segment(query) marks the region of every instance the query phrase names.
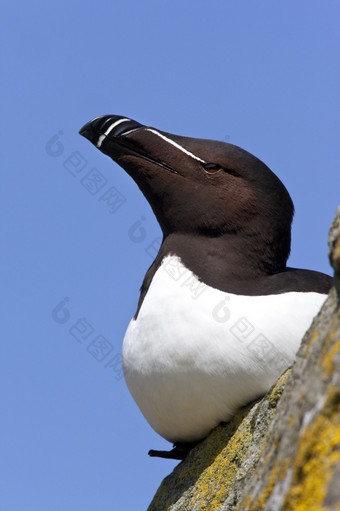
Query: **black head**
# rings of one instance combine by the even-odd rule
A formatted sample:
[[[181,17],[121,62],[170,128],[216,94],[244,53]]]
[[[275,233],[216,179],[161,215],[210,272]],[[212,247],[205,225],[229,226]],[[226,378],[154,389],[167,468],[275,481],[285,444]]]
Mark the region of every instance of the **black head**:
[[[284,185],[266,165],[249,153],[234,145],[216,141],[184,137],[170,134],[143,125],[124,117],[108,115],[94,119],[81,128],[80,133],[121,166],[135,181],[149,202],[159,222],[165,238],[174,232],[212,238],[223,238],[230,239],[236,234],[251,246],[268,272],[281,271],[285,266],[290,249],[290,236],[293,213],[293,203]]]

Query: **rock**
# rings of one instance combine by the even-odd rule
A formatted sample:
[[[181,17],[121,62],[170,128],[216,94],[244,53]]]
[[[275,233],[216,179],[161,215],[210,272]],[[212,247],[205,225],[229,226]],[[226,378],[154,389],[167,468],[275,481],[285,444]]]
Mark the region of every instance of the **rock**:
[[[292,369],[283,374],[264,398],[240,410],[231,422],[219,425],[163,481],[147,511],[197,511],[201,510],[224,511],[295,511],[340,510],[340,277],[340,207],[331,228],[329,239],[329,257],[335,272],[334,285],[325,303],[304,338]]]

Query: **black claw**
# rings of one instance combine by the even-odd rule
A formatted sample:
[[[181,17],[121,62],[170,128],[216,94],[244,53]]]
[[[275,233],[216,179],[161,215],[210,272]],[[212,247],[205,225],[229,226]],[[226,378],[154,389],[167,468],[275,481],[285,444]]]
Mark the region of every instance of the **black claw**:
[[[174,448],[169,451],[151,450],[148,452],[149,456],[154,457],[159,457],[163,458],[170,459],[184,460],[187,456],[193,447],[194,447],[199,443],[197,442],[183,443],[179,442],[174,444]]]
[[[174,449],[173,449],[169,451],[151,450],[148,452],[149,456],[154,457],[159,457],[169,459],[174,459],[181,460],[185,459],[185,458],[188,453],[179,452],[175,447]]]

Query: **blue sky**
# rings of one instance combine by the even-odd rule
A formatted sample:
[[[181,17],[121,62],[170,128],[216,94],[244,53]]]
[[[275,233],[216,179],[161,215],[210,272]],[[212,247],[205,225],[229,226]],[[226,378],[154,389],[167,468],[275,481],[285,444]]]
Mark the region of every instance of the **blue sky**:
[[[162,479],[177,462],[148,458],[147,450],[169,447],[147,424],[127,391],[120,369],[120,349],[126,327],[135,311],[139,287],[157,249],[160,230],[142,194],[126,173],[77,134],[80,127],[91,118],[104,114],[120,114],[175,134],[228,141],[242,147],[259,157],[280,177],[290,192],[296,207],[290,265],[331,273],[327,256],[327,233],[339,202],[339,20],[340,8],[336,0],[292,2],[252,1],[138,1],[87,3],[76,1],[40,2],[32,0],[26,4],[13,0],[2,7],[2,121],[1,253],[2,349],[0,377],[2,391],[0,508],[7,511],[145,510]],[[102,187],[98,192],[90,187],[89,173],[100,171]],[[112,192],[119,200],[112,206]]]

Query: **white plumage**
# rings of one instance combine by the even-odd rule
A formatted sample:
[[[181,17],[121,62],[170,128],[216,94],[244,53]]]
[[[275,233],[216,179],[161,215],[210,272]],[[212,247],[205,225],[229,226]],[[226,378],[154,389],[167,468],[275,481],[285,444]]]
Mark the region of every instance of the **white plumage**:
[[[149,424],[162,436],[171,442],[200,440],[205,437],[213,427],[222,421],[228,421],[237,409],[264,394],[282,373],[293,361],[303,336],[327,295],[313,292],[292,292],[262,296],[245,296],[226,293],[203,284],[181,262],[177,256],[166,256],[154,276],[137,317],[130,322],[123,342],[123,362],[126,381],[130,391]]]

